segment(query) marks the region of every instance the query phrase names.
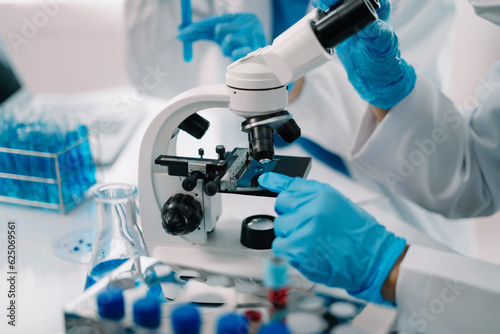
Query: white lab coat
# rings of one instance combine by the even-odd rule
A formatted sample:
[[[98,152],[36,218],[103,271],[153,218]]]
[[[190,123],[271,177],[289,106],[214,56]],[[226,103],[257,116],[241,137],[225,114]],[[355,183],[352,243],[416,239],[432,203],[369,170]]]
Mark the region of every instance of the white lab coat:
[[[388,113],[379,125],[371,112],[366,111],[357,133],[351,153],[352,159],[370,174],[399,193],[428,208],[452,217],[488,215],[499,210],[500,184],[500,61],[492,66],[476,92],[478,103],[477,107],[470,106],[461,111],[429,81],[419,75],[414,90]],[[400,268],[396,290],[397,305],[399,314],[398,323],[402,333],[500,333],[500,266],[458,255],[412,245]]]
[[[288,107],[302,130],[302,136],[309,138],[339,156],[347,158],[358,125],[366,108],[366,102],[362,101],[348,80],[344,69],[338,58],[313,71],[305,76],[305,84],[299,98]],[[454,0],[426,1],[404,1],[394,3],[393,18],[394,27],[400,38],[402,55],[406,59],[428,78],[444,89],[448,88],[452,50],[451,43],[454,24],[456,5]],[[380,204],[381,207],[395,214],[400,219],[407,222],[433,238],[466,255],[472,255],[474,251],[473,228],[472,220],[466,219],[452,222],[438,214],[427,211],[395,193],[383,183],[376,181],[355,165],[344,159],[353,178],[362,184],[386,196],[390,200]]]
[[[397,326],[400,334],[421,333],[438,334],[500,333],[500,266],[455,254],[415,245],[411,245],[400,267],[396,289],[396,301],[398,313],[398,319]]]
[[[490,215],[500,209],[500,62],[496,62],[491,68],[476,91],[478,106],[467,106],[461,111],[431,83],[419,75],[415,88],[407,97],[391,110],[378,126],[372,112],[366,112],[360,125],[351,153],[352,159],[375,178],[384,183],[390,188],[424,207],[450,217],[466,217]]]

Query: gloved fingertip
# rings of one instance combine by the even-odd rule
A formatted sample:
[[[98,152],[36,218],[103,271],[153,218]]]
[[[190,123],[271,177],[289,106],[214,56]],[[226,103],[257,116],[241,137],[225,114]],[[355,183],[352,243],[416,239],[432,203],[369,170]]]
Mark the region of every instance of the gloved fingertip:
[[[272,172],[268,172],[261,175],[258,179],[259,184],[263,187],[273,192],[279,193],[286,189],[288,184],[293,178],[288,176]]]
[[[272,187],[271,186],[271,182],[269,179],[269,174],[272,174],[270,173],[265,173],[261,175],[260,175],[258,179],[259,186],[265,189],[272,190],[268,188]]]
[[[193,42],[191,41],[183,35],[178,35],[177,38],[179,41],[184,42]]]
[[[194,42],[203,39],[209,39],[210,37],[208,33],[199,31],[199,30],[192,26],[187,27],[180,30],[179,31],[176,38],[183,42]]]
[[[182,41],[185,41],[187,33],[186,35],[185,30],[186,29],[181,29],[177,34],[176,38]]]
[[[278,236],[277,236],[272,243],[272,248],[273,252],[276,257],[284,258],[285,256],[285,252],[282,246],[283,242],[281,238]]]

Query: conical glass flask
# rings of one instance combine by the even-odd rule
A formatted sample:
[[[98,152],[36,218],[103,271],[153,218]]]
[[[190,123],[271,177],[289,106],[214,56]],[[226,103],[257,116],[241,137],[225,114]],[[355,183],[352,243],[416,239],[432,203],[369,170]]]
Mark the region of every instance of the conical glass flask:
[[[149,256],[141,231],[138,225],[139,216],[136,204],[137,188],[127,184],[109,184],[98,187],[94,192],[94,197],[96,204],[97,221],[98,223],[96,236],[90,261],[85,289],[91,286],[97,281],[122,264],[129,259],[135,256]]]

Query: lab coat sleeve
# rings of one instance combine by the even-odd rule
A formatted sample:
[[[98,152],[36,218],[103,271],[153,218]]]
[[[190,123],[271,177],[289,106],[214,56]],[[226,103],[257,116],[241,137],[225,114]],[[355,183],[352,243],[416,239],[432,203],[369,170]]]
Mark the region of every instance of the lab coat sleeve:
[[[350,158],[374,177],[394,191],[401,194],[420,205],[428,209],[452,218],[489,215],[499,210],[500,184],[500,174],[498,170],[500,163],[500,62],[494,65],[476,91],[478,102],[477,107],[466,106],[462,112],[432,84],[419,75],[414,91],[390,111],[379,125],[371,112],[367,111],[363,117],[356,134],[350,154]]]
[[[498,333],[500,326],[500,266],[455,254],[415,245],[412,245],[401,264],[396,289],[396,302],[399,315],[398,320],[399,333],[437,333],[441,334],[482,333]]]

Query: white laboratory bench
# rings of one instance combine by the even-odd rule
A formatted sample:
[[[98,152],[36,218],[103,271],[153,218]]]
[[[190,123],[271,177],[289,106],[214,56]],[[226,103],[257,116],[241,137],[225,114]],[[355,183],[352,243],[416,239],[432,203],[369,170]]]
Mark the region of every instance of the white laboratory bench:
[[[0,307],[6,314],[7,292],[7,250],[6,243],[7,221],[16,221],[17,245],[16,270],[17,274],[16,299],[16,328],[8,326],[4,313],[0,325],[0,333],[64,333],[63,306],[83,292],[87,270],[87,264],[75,263],[57,257],[53,251],[53,241],[62,235],[87,228],[96,226],[94,203],[90,199],[67,214],[0,203],[0,272],[2,276],[0,280]],[[348,178],[330,169],[319,161],[313,160],[309,178],[321,180],[334,186],[355,202],[360,204],[390,230],[406,238],[411,243],[416,243],[444,249],[446,248],[377,207],[377,203],[384,200],[377,194],[353,182]],[[141,139],[146,128],[153,116],[163,108],[164,101],[152,99],[147,101],[149,107],[144,109],[145,116],[143,121],[113,165],[107,168],[101,168],[98,172],[99,183],[123,182],[137,185],[138,155]],[[214,269],[233,271],[235,267],[244,262],[246,270],[260,270],[260,257],[251,252],[235,255],[228,252],[217,252],[216,256],[211,256],[211,251],[203,248],[187,250],[179,247],[172,247],[172,255],[181,256],[186,265],[204,265]],[[223,215],[219,223],[233,225],[234,246],[239,245],[238,238],[241,219],[251,214],[260,213],[273,213],[274,199],[249,196],[245,196],[245,205],[241,205],[240,195],[225,195],[223,199]],[[308,155],[300,148],[293,145],[285,149],[280,149],[278,153],[282,155]],[[151,256],[155,256],[155,250],[150,249]]]

